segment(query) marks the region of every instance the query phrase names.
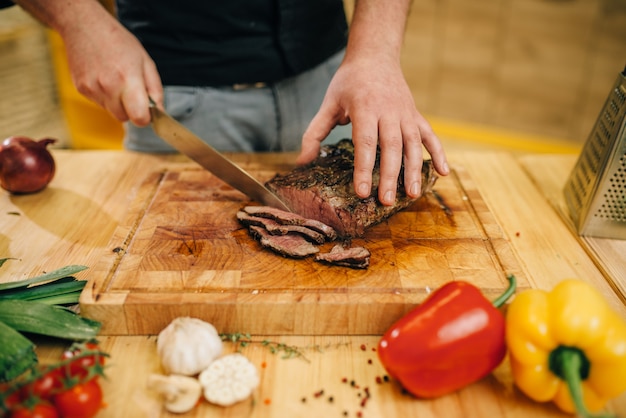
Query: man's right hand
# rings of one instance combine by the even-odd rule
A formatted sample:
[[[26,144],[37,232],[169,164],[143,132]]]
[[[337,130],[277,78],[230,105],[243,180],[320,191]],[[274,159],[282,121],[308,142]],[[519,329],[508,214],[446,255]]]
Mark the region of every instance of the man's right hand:
[[[73,81],[78,91],[106,109],[121,121],[130,121],[138,126],[144,126],[150,123],[149,97],[162,106],[163,90],[160,78],[155,64],[138,40],[119,23],[115,20],[106,22],[99,22],[92,25],[85,25],[81,31],[65,31],[63,35]]]
[[[68,3],[45,0],[16,0],[14,1],[40,21],[54,29],[60,34],[64,41],[73,82],[80,93],[99,104],[121,121],[130,121],[138,126],[145,126],[150,123],[149,96],[162,108],[163,87],[155,64],[138,40],[112,16],[97,0],[85,0]]]

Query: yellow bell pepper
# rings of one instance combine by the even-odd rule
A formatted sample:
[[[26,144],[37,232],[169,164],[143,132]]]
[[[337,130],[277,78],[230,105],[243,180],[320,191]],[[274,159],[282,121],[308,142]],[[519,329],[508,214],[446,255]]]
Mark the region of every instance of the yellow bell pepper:
[[[592,415],[587,411],[600,411],[607,401],[626,390],[626,321],[610,308],[598,291],[588,284],[579,280],[569,279],[561,282],[549,292],[535,289],[519,293],[508,308],[506,323],[506,336],[513,379],[518,388],[533,400],[541,402],[553,401],[561,410],[587,417]]]

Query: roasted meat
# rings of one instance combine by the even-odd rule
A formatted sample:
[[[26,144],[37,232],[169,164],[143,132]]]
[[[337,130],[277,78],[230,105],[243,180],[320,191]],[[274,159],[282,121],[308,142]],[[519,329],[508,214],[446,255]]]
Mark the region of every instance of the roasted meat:
[[[358,246],[352,247],[345,247],[341,244],[337,244],[327,253],[319,253],[314,260],[329,264],[354,268],[365,269],[369,267],[370,255],[370,251],[363,247]]]
[[[326,241],[326,235],[305,226],[298,225],[282,224],[273,219],[264,217],[251,215],[244,211],[239,211],[237,214],[237,219],[243,224],[249,226],[253,225],[265,228],[271,235],[285,235],[289,233],[296,233],[301,235],[306,239],[314,243],[321,245]]]
[[[293,212],[307,219],[314,219],[332,227],[342,238],[363,236],[367,228],[381,222],[397,212],[411,205],[417,199],[409,198],[404,191],[403,172],[400,173],[396,202],[391,206],[384,206],[377,201],[377,187],[379,176],[379,157],[377,159],[373,173],[373,189],[370,197],[362,199],[355,194],[353,183],[354,157],[354,147],[351,140],[345,139],[336,144],[322,147],[322,151],[319,157],[311,163],[296,168],[290,172],[283,175],[277,175],[266,183],[267,187],[280,197],[290,208]],[[422,175],[422,194],[430,191],[437,178],[430,159],[423,162]]]
[[[259,226],[251,225],[249,229],[251,235],[260,242],[262,246],[286,257],[297,258],[304,258],[319,252],[319,248],[305,239],[302,235],[298,234],[274,235],[270,234],[265,228]]]
[[[268,206],[247,206],[243,209],[245,213],[254,216],[271,219],[281,224],[286,225],[294,225],[303,226],[314,230],[322,234],[330,241],[334,240],[337,236],[336,230],[324,223],[314,219],[309,219],[294,213],[288,212]]]
[[[315,245],[321,245],[336,238],[335,230],[316,220],[310,220],[292,213],[265,206],[247,206],[236,214],[239,222],[248,227],[251,236],[258,240],[262,246],[286,257],[297,258],[304,258],[317,253],[321,250]],[[321,254],[316,257],[316,261],[334,265],[353,268],[366,269],[369,265],[370,252],[363,247],[349,247],[339,244],[333,247],[330,252]]]

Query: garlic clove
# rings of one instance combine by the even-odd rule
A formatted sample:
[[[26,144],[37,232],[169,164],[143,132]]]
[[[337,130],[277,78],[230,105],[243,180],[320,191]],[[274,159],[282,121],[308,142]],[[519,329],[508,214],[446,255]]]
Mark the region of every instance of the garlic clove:
[[[202,394],[202,387],[197,379],[186,376],[178,375],[172,375],[168,376],[156,374],[151,374],[148,378],[148,388],[158,393],[163,399],[166,410],[173,413],[184,413],[189,411],[195,407]]]

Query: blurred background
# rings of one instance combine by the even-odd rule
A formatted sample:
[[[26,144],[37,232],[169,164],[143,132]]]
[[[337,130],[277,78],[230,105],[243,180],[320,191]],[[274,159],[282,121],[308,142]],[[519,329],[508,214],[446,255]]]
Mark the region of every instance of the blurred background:
[[[473,148],[500,148],[523,152],[577,152],[585,141],[619,72],[626,67],[626,0],[414,0],[407,26],[402,64],[418,108],[429,120],[446,145]],[[37,23],[17,6],[0,11],[0,138],[16,135],[58,138],[63,147],[84,148],[121,148],[122,127],[110,115],[80,96],[71,84],[60,39]],[[354,0],[344,0],[349,17],[354,7]]]

